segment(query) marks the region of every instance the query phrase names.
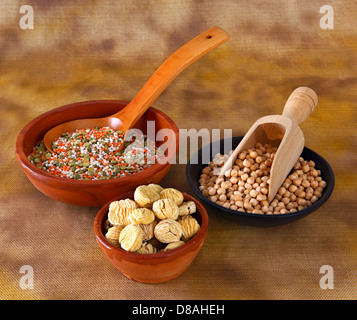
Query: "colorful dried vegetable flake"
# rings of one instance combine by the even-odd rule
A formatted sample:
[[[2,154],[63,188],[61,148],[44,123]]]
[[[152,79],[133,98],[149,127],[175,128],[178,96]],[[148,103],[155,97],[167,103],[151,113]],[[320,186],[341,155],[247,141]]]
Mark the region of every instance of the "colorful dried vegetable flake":
[[[119,147],[124,140],[124,132],[120,131],[116,131],[108,127],[97,127],[93,129],[79,129],[73,132],[63,133],[58,139],[54,141],[52,147],[53,153],[49,152],[46,148],[43,141],[39,142],[33,149],[32,153],[27,158],[40,169],[57,176],[65,178],[70,178],[80,180],[102,180],[127,176],[141,171],[156,163],[157,158],[164,155],[161,149],[154,146],[154,142],[148,140],[143,136],[141,140],[147,143],[136,143],[137,140],[133,138],[130,142],[125,142],[125,149],[119,152]]]

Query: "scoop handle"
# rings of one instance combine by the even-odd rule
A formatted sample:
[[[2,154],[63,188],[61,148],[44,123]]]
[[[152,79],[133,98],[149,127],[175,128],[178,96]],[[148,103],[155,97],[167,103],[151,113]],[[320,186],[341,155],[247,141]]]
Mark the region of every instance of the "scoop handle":
[[[317,104],[318,100],[317,94],[311,88],[305,87],[299,87],[292,92],[287,101],[284,108],[282,115],[290,118],[295,121],[298,125],[305,121],[311,114],[315,108]]]

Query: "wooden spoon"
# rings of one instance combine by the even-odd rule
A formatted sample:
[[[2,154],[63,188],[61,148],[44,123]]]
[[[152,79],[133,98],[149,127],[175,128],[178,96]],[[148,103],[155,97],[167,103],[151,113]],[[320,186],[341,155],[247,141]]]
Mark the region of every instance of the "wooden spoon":
[[[52,142],[66,132],[71,132],[81,128],[110,127],[115,130],[121,130],[126,133],[145,112],[150,106],[168,86],[183,70],[205,54],[224,43],[229,39],[229,35],[225,31],[218,27],[214,27],[199,35],[187,43],[172,54],[157,70],[127,106],[117,113],[104,118],[85,119],[75,120],[58,125],[47,132],[44,137],[44,142],[47,149],[52,152]],[[120,146],[119,150],[123,149],[124,141]]]
[[[274,198],[278,190],[284,181],[298,159],[304,147],[305,141],[303,133],[299,126],[313,111],[317,104],[318,99],[316,93],[311,89],[307,87],[299,87],[292,92],[285,105],[282,115],[271,115],[263,117],[256,121],[246,134],[222,168],[219,176],[223,176],[225,172],[231,168],[239,153],[245,150],[252,148],[256,143],[269,144],[278,148],[272,164],[270,175],[270,181],[268,193],[268,202],[270,203]]]

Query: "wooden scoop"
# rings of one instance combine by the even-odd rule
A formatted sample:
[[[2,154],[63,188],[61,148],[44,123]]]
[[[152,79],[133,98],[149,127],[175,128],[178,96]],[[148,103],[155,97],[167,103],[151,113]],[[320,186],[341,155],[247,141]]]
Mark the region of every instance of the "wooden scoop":
[[[52,152],[52,145],[53,141],[60,137],[62,133],[75,131],[76,129],[85,128],[106,127],[110,127],[115,130],[121,130],[126,133],[145,112],[158,97],[168,86],[183,70],[205,54],[224,43],[229,39],[229,35],[225,31],[218,27],[214,27],[199,35],[174,52],[156,71],[128,105],[123,109],[117,113],[111,116],[103,118],[85,119],[75,120],[58,125],[47,132],[44,137],[44,142],[47,149]],[[124,141],[120,146],[119,150],[123,149]]]
[[[299,87],[292,92],[285,105],[282,115],[271,115],[263,117],[256,121],[246,134],[224,165],[220,172],[221,176],[231,168],[239,153],[245,150],[252,148],[256,143],[269,144],[278,148],[272,164],[270,175],[270,181],[268,193],[268,202],[270,203],[274,198],[278,190],[297,161],[304,147],[305,139],[302,131],[299,126],[302,122],[306,120],[313,111],[317,104],[318,99],[316,93],[311,89],[307,87]]]

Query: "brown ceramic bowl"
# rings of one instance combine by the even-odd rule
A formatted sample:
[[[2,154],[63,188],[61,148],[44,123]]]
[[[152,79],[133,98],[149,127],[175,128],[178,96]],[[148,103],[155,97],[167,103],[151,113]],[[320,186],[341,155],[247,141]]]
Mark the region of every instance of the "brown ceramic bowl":
[[[184,193],[184,197],[185,201],[192,201],[196,202],[197,212],[193,215],[199,223],[201,227],[198,233],[190,240],[185,244],[178,248],[164,252],[160,252],[153,254],[142,254],[130,252],[124,250],[113,246],[106,240],[105,235],[104,223],[107,219],[107,215],[110,202],[101,208],[96,217],[94,223],[94,230],[97,242],[110,262],[128,278],[139,282],[148,283],[159,283],[171,280],[177,277],[187,270],[190,265],[200,250],[206,237],[208,228],[208,215],[204,207],[194,198]],[[121,196],[116,200],[128,198],[133,198],[133,193],[128,193]]]
[[[76,205],[94,207],[100,207],[118,195],[135,189],[137,186],[152,183],[157,183],[161,181],[167,173],[171,165],[171,159],[165,164],[156,163],[147,169],[127,177],[105,180],[92,181],[68,179],[56,176],[39,169],[28,160],[28,156],[37,142],[43,139],[44,134],[53,127],[59,124],[72,120],[83,118],[96,118],[108,116],[117,112],[128,104],[128,101],[115,100],[98,100],[94,101],[88,101],[71,104],[54,109],[37,117],[25,126],[19,134],[16,141],[16,155],[20,164],[28,178],[36,188],[46,195],[56,200]],[[146,134],[147,121],[155,121],[155,133],[162,129],[170,129],[173,136],[168,140],[175,141],[176,146],[172,146],[177,154],[179,138],[178,129],[174,121],[162,112],[153,108],[149,108],[139,121],[134,126]]]

